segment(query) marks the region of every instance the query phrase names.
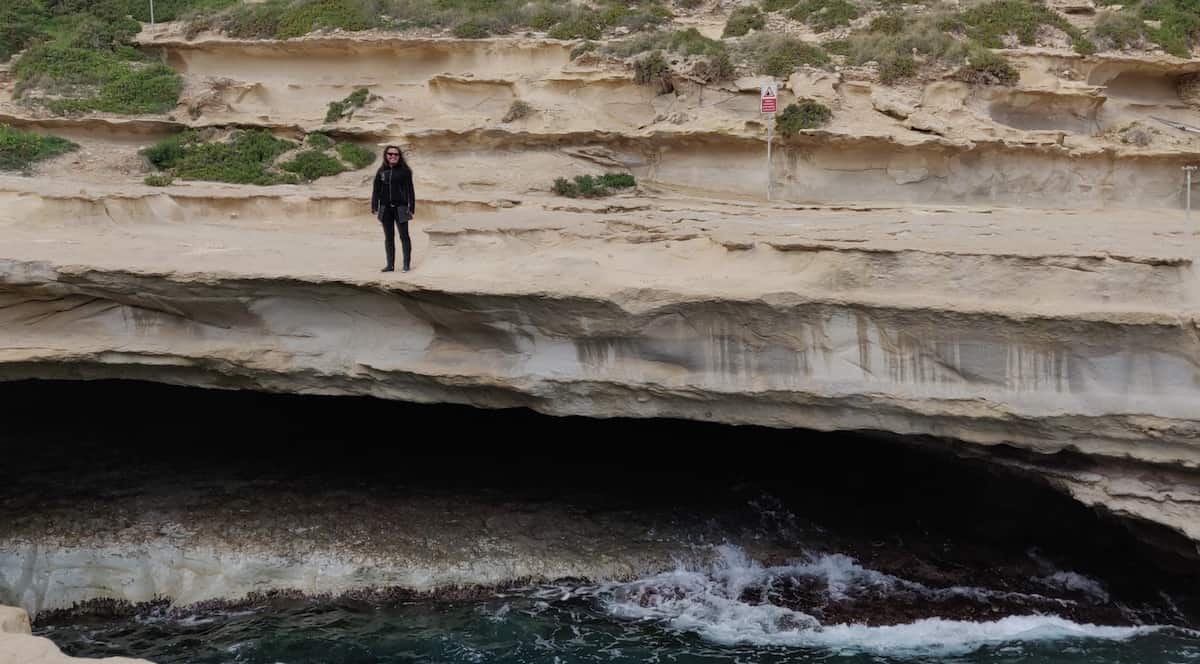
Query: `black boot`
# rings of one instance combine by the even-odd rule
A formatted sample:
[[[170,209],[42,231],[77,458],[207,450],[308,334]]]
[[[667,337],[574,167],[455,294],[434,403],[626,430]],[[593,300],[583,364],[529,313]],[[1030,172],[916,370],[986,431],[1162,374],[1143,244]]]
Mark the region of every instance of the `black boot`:
[[[410,269],[410,265],[412,250],[412,245],[409,233],[409,224],[405,222],[398,225],[397,229],[400,233],[403,255],[403,271],[407,273]]]
[[[391,265],[387,266],[380,271],[382,272],[393,272],[395,268]]]

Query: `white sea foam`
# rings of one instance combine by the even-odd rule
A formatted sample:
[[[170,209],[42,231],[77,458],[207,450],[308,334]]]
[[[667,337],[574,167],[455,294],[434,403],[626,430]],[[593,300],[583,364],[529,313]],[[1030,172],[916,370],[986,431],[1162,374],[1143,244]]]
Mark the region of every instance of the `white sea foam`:
[[[782,606],[742,601],[744,590],[761,587],[777,577],[813,577],[825,580],[831,600],[841,598],[856,590],[888,591],[896,589],[928,592],[934,596],[948,592],[988,596],[993,590],[965,588],[936,590],[864,567],[845,555],[814,555],[788,566],[766,567],[750,559],[741,548],[726,546],[718,548],[718,559],[705,569],[680,568],[630,583],[609,585],[598,590],[609,612],[624,619],[658,621],[676,630],[690,632],[716,643],[810,647],[882,653],[901,652],[936,655],[962,654],[990,644],[1042,641],[1073,638],[1121,640],[1160,629],[1155,627],[1107,627],[1076,623],[1056,616],[1042,615],[1011,616],[994,621],[976,622],[932,618],[893,626],[871,626],[855,624],[821,624],[814,616]]]

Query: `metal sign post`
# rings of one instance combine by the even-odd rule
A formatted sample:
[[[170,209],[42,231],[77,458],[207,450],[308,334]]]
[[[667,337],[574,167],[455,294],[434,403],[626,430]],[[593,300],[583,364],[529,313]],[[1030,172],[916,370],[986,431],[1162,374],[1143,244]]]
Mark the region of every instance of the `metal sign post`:
[[[1185,220],[1190,222],[1190,202],[1191,198],[1190,194],[1191,190],[1192,172],[1199,168],[1195,165],[1183,166],[1186,175],[1185,198]]]
[[[153,25],[155,24],[154,11],[154,0],[149,0],[150,23]]]
[[[768,136],[767,147],[767,200],[770,201],[772,197],[771,158],[774,121],[777,110],[778,92],[776,83],[762,85],[760,93],[760,112],[767,115]]]

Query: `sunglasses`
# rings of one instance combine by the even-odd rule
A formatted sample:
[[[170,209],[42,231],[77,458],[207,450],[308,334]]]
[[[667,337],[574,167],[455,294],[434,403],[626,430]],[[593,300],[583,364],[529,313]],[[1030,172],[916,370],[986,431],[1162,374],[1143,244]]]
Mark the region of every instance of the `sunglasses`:
[[[398,157],[401,155],[398,153],[392,153],[390,152],[385,154],[388,157]]]

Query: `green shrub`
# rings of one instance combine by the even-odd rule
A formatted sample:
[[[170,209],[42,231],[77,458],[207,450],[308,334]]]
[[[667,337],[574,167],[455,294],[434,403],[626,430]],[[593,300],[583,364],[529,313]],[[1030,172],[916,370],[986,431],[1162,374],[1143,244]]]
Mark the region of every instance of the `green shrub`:
[[[762,30],[766,24],[766,18],[756,6],[742,6],[737,8],[730,14],[722,34],[722,38],[744,36],[752,30]]]
[[[663,6],[655,4],[648,3],[642,5],[631,11],[623,14],[616,20],[616,24],[636,32],[658,27],[673,18],[673,14]]]
[[[668,21],[672,15],[669,9],[656,3],[645,2],[632,7],[623,2],[611,2],[596,9],[577,7],[560,12],[558,22],[548,30],[548,36],[557,39],[576,39],[597,40],[609,29],[622,26],[635,32],[658,26]]]
[[[198,19],[206,27],[220,30],[232,37],[246,39],[272,39],[280,32],[280,28],[288,3],[284,0],[270,0],[266,3],[240,5],[229,13],[210,20]],[[200,26],[188,26],[190,32]]]
[[[636,186],[635,178],[631,174],[608,173],[603,175],[599,178],[601,186],[615,188],[630,188]]]
[[[1104,11],[1099,14],[1093,29],[1093,36],[1104,43],[1110,48],[1121,49],[1139,44],[1145,35],[1145,27],[1141,18],[1134,13],[1124,12]]]
[[[925,13],[918,15],[903,15],[902,29],[895,33],[885,30],[853,34],[846,40],[847,61],[858,66],[872,61],[878,63],[881,82],[888,83],[913,76],[917,73],[917,63],[913,56],[914,52],[930,61],[951,63],[961,61],[967,50],[966,44],[955,38],[943,28],[948,19],[947,15],[935,13]]]
[[[625,58],[650,51],[665,50],[690,55],[715,55],[726,51],[722,42],[706,38],[693,27],[684,30],[672,32],[660,31],[640,34],[636,36],[610,43],[603,48],[605,53]]]
[[[604,45],[601,49],[603,53],[623,58],[628,58],[632,56],[651,51],[667,49],[670,37],[669,33],[656,31],[637,35],[627,38],[610,42]]]
[[[42,87],[52,92],[67,92],[70,88],[78,86],[99,86],[119,75],[126,68],[125,64],[110,51],[96,50],[62,46],[54,44],[44,44],[30,49],[14,64],[13,71],[18,81],[17,92],[32,86]]]
[[[589,175],[577,176],[571,180],[560,177],[555,180],[552,189],[557,195],[573,198],[598,198],[612,195],[611,188],[629,188],[634,187],[636,183],[632,175],[624,174],[608,173],[597,177]]]
[[[509,123],[527,117],[532,114],[534,108],[527,103],[521,100],[514,100],[507,112],[500,122],[505,123]]]
[[[847,39],[838,39],[834,40],[828,40],[821,42],[820,47],[829,54],[836,55],[840,55],[844,56],[849,54],[850,50],[850,41]]]
[[[35,163],[76,150],[80,146],[70,141],[56,136],[47,136],[19,130],[0,123],[0,171],[17,171],[28,172]]]
[[[1072,38],[1071,42],[1074,51],[1082,55],[1090,55],[1095,53],[1097,49],[1095,45],[1091,40],[1084,36],[1080,35]]]
[[[294,142],[276,138],[264,130],[236,131],[226,142],[207,142],[199,132],[188,130],[145,149],[141,152],[152,164],[161,169],[173,171],[175,176],[185,180],[197,180],[245,184],[265,185],[297,182],[296,176],[275,174],[271,169],[275,159],[296,146]]]
[[[719,41],[705,37],[695,28],[689,28],[669,33],[666,47],[672,51],[692,56],[710,56],[725,52],[724,45]]]
[[[546,35],[554,40],[599,40],[600,35],[604,34],[604,28],[598,20],[582,18],[565,20],[552,28]]]
[[[762,5],[762,10],[766,12],[773,12],[791,8],[800,0],[763,0]]]
[[[348,31],[366,30],[381,25],[379,17],[383,8],[382,0],[269,0],[265,3],[247,4],[227,3],[223,0],[217,0],[217,5],[195,14],[189,21],[187,31],[190,36],[206,29],[220,30],[233,37],[251,39],[286,39],[299,37],[319,29],[340,29]],[[223,3],[232,5],[228,10],[213,14]]]
[[[570,53],[570,58],[574,60],[587,53],[594,52],[597,47],[597,43],[590,41],[586,41],[574,47]]]
[[[565,17],[566,11],[558,8],[547,7],[542,9],[531,18],[529,20],[529,26],[535,30],[540,31],[546,31],[550,29]]]
[[[100,111],[124,114],[163,113],[175,107],[183,83],[175,71],[163,64],[150,61],[129,43],[141,26],[127,15],[131,8],[126,0],[97,0],[89,3],[70,0],[22,0],[21,7],[6,6],[0,10],[0,19],[12,22],[0,29],[0,51],[6,59],[12,50],[35,40],[41,42],[25,52],[11,69],[17,82],[13,92],[17,98],[30,98],[26,93],[37,89],[48,94],[33,97],[34,101],[57,113]]]
[[[264,130],[252,130],[239,133],[228,143],[197,143],[176,166],[176,174],[183,179],[266,185],[287,182],[294,182],[296,178],[284,178],[269,171],[274,159],[296,145],[290,141],[277,139]]]
[[[478,20],[470,19],[457,25],[452,29],[452,33],[455,37],[467,39],[478,39],[486,37],[490,34],[489,27],[483,22]]]
[[[554,39],[597,39],[608,29],[621,26],[637,31],[663,24],[672,17],[671,10],[657,0],[599,0],[589,5],[542,0],[269,0],[265,3],[235,6],[220,12],[210,8],[191,17],[186,32],[192,36],[206,29],[220,30],[231,36],[246,38],[285,38],[298,36],[319,28],[340,28],[346,30],[360,30],[378,26],[396,29],[421,28],[447,29],[460,38],[475,38],[509,33],[520,27],[546,32]],[[230,0],[194,0],[200,2],[224,3]]]
[[[763,33],[752,36],[742,43],[740,49],[741,54],[752,63],[757,73],[782,78],[788,77],[799,67],[803,65],[822,66],[829,63],[829,56],[818,47],[794,38],[773,34]]]
[[[575,177],[574,182],[577,188],[579,196],[585,198],[597,198],[610,195],[610,191],[603,187],[598,178],[594,178],[589,175]]]
[[[370,165],[374,162],[376,156],[374,152],[357,145],[349,143],[340,143],[336,146],[336,150],[341,158],[352,166],[355,171],[366,167]]]
[[[917,73],[917,63],[911,55],[903,54],[889,54],[879,61],[879,72],[880,81],[886,84],[890,84],[900,80],[912,77]]]
[[[696,63],[693,68],[692,75],[707,83],[712,83],[731,80],[736,76],[736,69],[728,53],[722,52]]]
[[[34,40],[48,35],[50,28],[51,12],[38,0],[0,2],[0,62],[6,61]]]
[[[1015,85],[1019,78],[1019,74],[1004,57],[985,48],[976,47],[971,49],[968,55],[968,64],[960,68],[956,74],[957,79],[973,84],[988,85]]]
[[[355,108],[360,108],[364,106],[369,96],[369,90],[366,88],[358,88],[344,99],[339,101],[329,102],[327,112],[325,119],[325,123],[334,123],[339,121],[348,114]]]
[[[568,14],[568,10],[549,0],[404,0],[400,2],[385,2],[383,10],[398,28],[414,27],[450,29],[453,33],[461,24],[472,23],[473,29],[481,28],[489,34],[505,34],[522,25],[538,30],[547,30]],[[461,32],[468,33],[468,28],[460,28]]]
[[[345,98],[345,102],[354,107],[360,107],[364,106],[368,98],[369,94],[369,89],[364,87],[357,89]]]
[[[562,196],[574,198],[578,197],[578,186],[563,176],[555,179],[551,190],[556,194]]]
[[[1200,40],[1200,0],[1145,0],[1138,10],[1142,19],[1160,21],[1159,28],[1147,28],[1147,35],[1171,54],[1186,58],[1190,57],[1190,51]]]
[[[636,83],[644,85],[656,84],[662,92],[667,92],[673,89],[670,66],[661,53],[656,51],[637,60],[633,64],[635,74],[634,79]]]
[[[554,39],[569,40],[578,39],[595,40],[600,39],[604,31],[608,27],[599,12],[584,12],[563,20],[548,31],[548,36]]]
[[[122,68],[111,78],[103,83],[96,93],[88,97],[58,99],[48,102],[48,108],[57,113],[78,113],[97,111],[121,114],[154,114],[168,112],[176,106],[182,86],[182,80],[174,70],[160,62],[147,66]]]
[[[325,123],[334,123],[339,121],[347,112],[347,104],[343,101],[333,101],[328,104],[327,112],[324,119]]]
[[[186,148],[199,140],[196,130],[185,130],[140,151],[140,152],[152,165],[161,170],[165,170],[173,168],[182,160],[186,153]]]
[[[315,150],[306,150],[299,153],[291,160],[281,164],[280,168],[286,171],[298,174],[301,178],[307,181],[312,181],[321,177],[336,175],[346,170],[339,160],[323,152]]]
[[[319,150],[326,150],[334,144],[334,141],[324,134],[317,132],[307,134],[306,138],[306,142],[312,147]]]
[[[790,104],[779,113],[776,119],[777,126],[781,134],[786,137],[793,136],[802,130],[816,128],[829,122],[832,117],[832,113],[829,108],[815,101],[807,99],[803,99],[796,103]]]
[[[1064,21],[1061,16],[1041,4],[1025,0],[992,0],[967,10],[962,14],[960,19],[968,35],[988,48],[1003,48],[1001,37],[1013,33],[1022,44],[1030,45],[1034,43],[1038,30],[1044,25],[1056,25]]]
[[[897,13],[886,13],[873,18],[868,27],[867,31],[873,33],[879,33],[891,35],[899,34],[904,31],[907,22],[904,15]]]
[[[95,50],[114,51],[123,45],[127,45],[140,30],[140,25],[135,21],[123,16],[110,20],[106,20],[85,14],[67,19],[60,19],[54,23],[58,27],[54,42],[57,46]],[[140,59],[140,54],[130,58],[127,53],[122,59]]]
[[[857,6],[846,0],[803,0],[788,13],[789,18],[805,22],[819,32],[825,32],[836,27],[849,25],[850,21],[858,17],[862,13]]]
[[[174,177],[168,174],[147,175],[144,179],[144,184],[156,187],[164,187],[173,183]]]
[[[280,40],[302,36],[320,28],[337,28],[349,31],[360,31],[374,27],[377,23],[377,10],[372,3],[359,0],[303,0],[289,6],[281,16],[274,36]]]
[[[154,0],[154,18],[156,22],[175,21],[195,13],[207,11],[218,11],[237,4],[238,0]],[[128,3],[128,13],[135,19],[142,22],[150,22],[149,3],[136,0]]]
[[[1022,45],[1034,44],[1039,29],[1043,26],[1055,27],[1066,33],[1071,39],[1076,51],[1086,54],[1094,51],[1094,45],[1077,29],[1062,16],[1039,2],[1031,0],[992,0],[965,11],[951,24],[962,29],[967,36],[988,48],[1003,48],[1002,36],[1014,34]]]

